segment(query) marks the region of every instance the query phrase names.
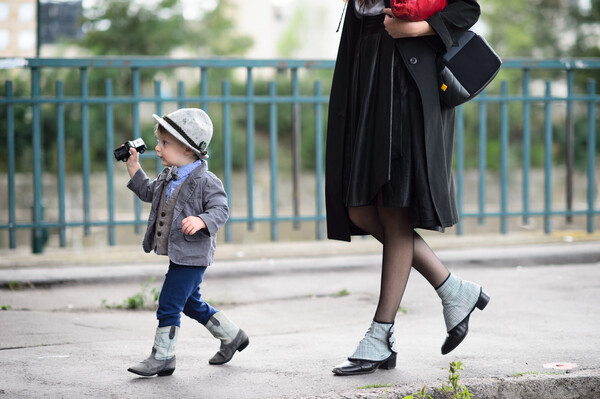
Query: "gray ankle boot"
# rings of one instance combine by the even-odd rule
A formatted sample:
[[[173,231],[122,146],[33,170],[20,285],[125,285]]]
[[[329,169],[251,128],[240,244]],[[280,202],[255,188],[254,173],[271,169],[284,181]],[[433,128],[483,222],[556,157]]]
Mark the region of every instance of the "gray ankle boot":
[[[356,375],[373,373],[377,369],[393,369],[396,365],[397,350],[395,342],[393,323],[380,323],[373,321],[364,337],[360,342],[354,353],[349,357],[347,361],[337,366],[332,370],[334,374],[342,376]]]
[[[446,281],[439,287],[436,290],[442,301],[444,318],[448,335],[442,347],[442,354],[447,354],[457,347],[464,339],[468,332],[468,325],[470,316],[476,307],[483,311],[489,301],[489,297],[483,292],[481,286],[469,281],[464,280],[452,274],[450,274]]]
[[[246,333],[232,322],[224,313],[220,311],[213,315],[206,325],[206,327],[213,336],[221,341],[220,349],[208,362],[213,365],[218,365],[226,363],[230,361],[236,351],[240,352],[247,347],[249,343],[249,339]]]
[[[154,343],[151,354],[147,359],[127,370],[131,372],[143,376],[151,376],[155,375],[162,376],[168,376],[173,374],[176,364],[175,352],[179,329],[177,326],[170,326],[166,327],[158,327],[156,331]]]

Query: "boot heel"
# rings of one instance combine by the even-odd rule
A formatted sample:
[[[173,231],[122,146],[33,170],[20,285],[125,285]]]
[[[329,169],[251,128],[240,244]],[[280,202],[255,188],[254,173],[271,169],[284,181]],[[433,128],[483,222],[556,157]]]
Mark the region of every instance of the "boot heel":
[[[249,344],[249,339],[246,339],[237,349],[238,352],[240,352],[244,350]]]
[[[480,295],[476,304],[476,307],[481,310],[485,310],[484,309],[487,305],[490,299],[489,296],[482,291],[481,291]]]
[[[396,354],[392,354],[389,358],[382,362],[382,364],[377,368],[389,370],[396,368],[396,362],[397,356]]]
[[[168,370],[164,370],[160,372],[157,373],[158,376],[169,376],[173,374],[175,370],[176,369],[170,369]]]

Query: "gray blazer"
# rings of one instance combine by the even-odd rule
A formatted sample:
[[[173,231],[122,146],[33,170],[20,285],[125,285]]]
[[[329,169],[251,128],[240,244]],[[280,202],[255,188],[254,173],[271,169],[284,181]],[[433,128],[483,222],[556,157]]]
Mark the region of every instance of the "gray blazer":
[[[169,259],[176,264],[190,266],[208,266],[212,264],[216,245],[216,233],[224,225],[228,218],[229,212],[227,197],[221,181],[213,173],[209,171],[206,162],[203,163],[191,172],[182,184],[174,209],[173,219],[169,235],[168,250]],[[162,174],[154,180],[149,179],[141,168],[126,185],[143,201],[152,203],[147,228],[143,242],[143,248],[145,252],[151,252],[154,248],[155,225],[157,217],[157,211],[165,181]],[[205,223],[208,229],[203,229],[192,235],[184,235],[181,228],[183,219],[191,215],[200,216]]]

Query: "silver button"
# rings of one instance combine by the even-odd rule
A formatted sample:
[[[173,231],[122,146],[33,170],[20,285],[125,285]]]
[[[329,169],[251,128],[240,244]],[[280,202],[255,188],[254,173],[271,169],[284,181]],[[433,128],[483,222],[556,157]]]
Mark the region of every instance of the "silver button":
[[[418,61],[416,57],[412,57],[409,59],[409,63],[413,65],[417,64]]]

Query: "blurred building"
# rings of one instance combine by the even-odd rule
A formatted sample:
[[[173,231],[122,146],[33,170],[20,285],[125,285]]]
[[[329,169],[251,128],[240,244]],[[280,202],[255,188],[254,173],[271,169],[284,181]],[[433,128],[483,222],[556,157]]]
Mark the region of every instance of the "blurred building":
[[[38,0],[0,0],[0,57],[32,57],[36,56],[38,44],[37,14]],[[79,37],[82,33],[81,27],[82,7],[82,0],[68,0],[66,1],[43,1],[39,2],[41,26],[40,30],[41,44],[52,44],[64,39]]]
[[[37,43],[37,0],[0,0],[0,57],[31,57],[36,55]]]
[[[74,0],[66,1],[45,1],[41,3],[41,44],[53,44],[65,39],[79,38],[83,35],[82,28],[82,0]]]

